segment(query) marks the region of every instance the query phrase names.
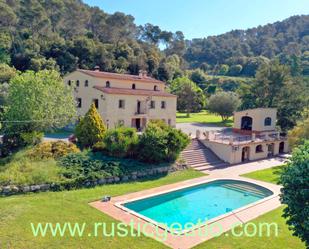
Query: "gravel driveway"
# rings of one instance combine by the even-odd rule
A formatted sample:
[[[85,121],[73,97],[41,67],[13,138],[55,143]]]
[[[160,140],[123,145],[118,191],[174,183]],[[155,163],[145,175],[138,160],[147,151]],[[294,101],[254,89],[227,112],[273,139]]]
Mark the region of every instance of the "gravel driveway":
[[[210,124],[194,123],[179,123],[175,125],[177,129],[180,129],[185,133],[189,135],[191,132],[192,137],[195,137],[196,131],[196,130],[200,130],[202,133],[206,131],[216,130],[219,131],[227,129],[231,129],[227,127],[221,127]]]

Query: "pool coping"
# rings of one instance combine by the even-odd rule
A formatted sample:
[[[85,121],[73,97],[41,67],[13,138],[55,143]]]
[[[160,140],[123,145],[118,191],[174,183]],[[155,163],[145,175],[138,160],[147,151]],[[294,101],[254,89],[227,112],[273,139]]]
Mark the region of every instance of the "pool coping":
[[[190,248],[196,245],[217,236],[209,235],[204,237],[198,236],[191,236],[187,234],[193,234],[198,229],[213,224],[220,224],[223,228],[222,233],[226,232],[233,228],[236,222],[240,225],[258,217],[259,216],[281,206],[279,197],[281,186],[244,177],[237,176],[229,177],[218,177],[204,176],[201,177],[176,183],[165,185],[159,187],[115,197],[113,197],[110,202],[105,203],[98,201],[89,204],[94,207],[118,220],[128,224],[133,220],[136,221],[134,226],[137,230],[136,222],[143,223],[141,224],[149,223],[159,227],[159,229],[168,231],[167,240],[164,241],[160,240],[159,241],[173,248]],[[260,200],[234,210],[228,213],[220,215],[188,230],[184,230],[179,233],[172,232],[155,221],[149,218],[139,214],[121,205],[128,202],[129,202],[163,194],[202,184],[216,180],[232,180],[243,181],[263,187],[271,191],[274,194]],[[153,231],[158,228],[151,227],[150,231],[155,232]],[[158,238],[152,237],[153,238],[158,240]]]
[[[161,191],[156,193],[138,197],[124,201],[120,201],[113,204],[124,211],[134,215],[161,228],[166,230],[171,233],[179,235],[182,235],[192,231],[213,223],[219,220],[221,220],[233,214],[236,214],[244,210],[274,198],[277,196],[273,191],[268,188],[265,188],[273,193],[269,196],[262,199],[241,207],[221,215],[215,217],[189,229],[180,231],[179,232],[175,231],[171,231],[168,227],[166,227],[154,220],[123,206],[124,204],[153,197],[188,188],[193,187],[207,183],[209,183],[220,180],[231,180],[243,182],[248,183],[248,181],[244,180],[239,180],[228,178],[214,178],[210,179],[206,179],[200,182],[192,184],[187,186],[177,187],[167,190]],[[261,187],[263,187],[257,184],[253,184]]]

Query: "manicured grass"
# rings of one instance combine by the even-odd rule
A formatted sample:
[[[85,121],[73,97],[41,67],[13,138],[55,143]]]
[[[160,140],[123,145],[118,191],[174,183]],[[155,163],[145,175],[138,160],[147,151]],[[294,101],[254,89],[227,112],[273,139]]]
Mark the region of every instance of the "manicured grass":
[[[90,189],[84,189],[73,191],[53,192],[16,196],[0,198],[0,213],[2,214],[0,218],[0,246],[6,248],[58,248],[150,248],[167,248],[166,246],[152,239],[143,236],[138,238],[134,237],[88,237],[87,234],[93,232],[94,223],[99,222],[103,222],[107,224],[107,229],[110,229],[112,223],[117,221],[101,212],[89,206],[88,203],[98,199],[105,195],[116,196],[151,188],[198,177],[204,175],[199,172],[191,170],[181,171],[164,176],[136,182],[121,184],[107,185]],[[235,237],[229,232],[229,236],[224,235],[201,244],[196,248],[210,248],[231,249],[254,248],[288,249],[291,248],[304,249],[305,247],[298,238],[293,237],[285,224],[285,220],[281,217],[282,213],[282,207],[253,220],[254,223],[265,222],[271,223],[276,222],[278,227],[278,238],[273,234],[269,237]],[[44,237],[34,237],[32,233],[30,223],[36,224],[41,221],[44,224],[48,222],[57,223],[71,222],[73,224],[76,222],[80,224],[86,223],[85,232],[86,236],[80,237],[61,236],[54,237],[47,235]],[[235,232],[241,232],[238,228]]]
[[[207,111],[201,111],[203,112],[195,113],[191,113],[189,118],[188,118],[186,113],[179,113],[179,111],[176,115],[176,122],[179,123],[197,123],[210,124],[218,126],[224,126],[231,127],[233,123],[232,118],[225,122],[222,122],[222,120],[220,116],[208,113]]]
[[[107,231],[110,231],[112,222],[118,222],[101,212],[89,206],[88,203],[98,199],[105,195],[116,196],[177,182],[205,175],[199,172],[191,170],[176,172],[168,175],[146,180],[129,183],[102,186],[91,189],[83,189],[74,191],[52,192],[0,198],[0,248],[14,248],[18,249],[27,248],[53,248],[57,249],[62,248],[152,248],[167,248],[164,245],[150,238],[144,236],[140,237],[88,237],[88,233],[94,232],[94,223],[99,222],[105,222],[107,225]],[[47,223],[47,222],[58,223],[70,222],[73,223],[77,222],[80,224],[86,223],[85,234],[82,238],[66,236],[62,237],[59,236],[55,237],[48,235],[44,237],[34,237],[32,233],[30,223],[38,224],[38,222]]]
[[[250,237],[247,236],[235,237],[230,231],[220,236],[209,241],[203,243],[194,248],[196,249],[209,248],[232,249],[254,248],[285,249],[306,249],[305,245],[301,242],[299,238],[293,236],[291,232],[285,222],[285,220],[282,216],[283,212],[283,206],[259,217],[251,222],[257,225],[264,223],[276,223],[278,228],[278,236],[275,236],[274,230],[272,230],[273,234],[268,237],[265,229],[261,237],[257,234],[256,236]],[[278,166],[273,168],[252,172],[241,176],[243,176],[259,180],[273,183],[277,184],[282,170],[284,166]],[[235,234],[238,234],[244,231],[245,224],[243,227],[239,227],[235,230]],[[253,228],[250,224],[249,235],[252,233]]]
[[[261,249],[259,248],[278,249],[306,249],[305,245],[296,237],[292,236],[292,232],[290,231],[285,223],[285,219],[282,217],[282,213],[283,207],[280,207],[257,218],[250,222],[254,223],[258,229],[259,224],[266,223],[272,224],[276,222],[278,230],[278,237],[275,233],[275,229],[272,228],[271,230],[270,236],[267,236],[265,226],[262,230],[261,237],[257,232],[256,236],[251,237],[245,236],[238,237],[234,236],[231,232],[229,232],[211,240],[198,245],[195,249],[215,248],[226,249],[239,249],[254,248]],[[239,234],[244,231],[244,224],[243,227],[239,227],[235,229],[235,235]],[[253,228],[252,224],[248,228],[248,235],[252,234]]]
[[[279,166],[275,167],[263,170],[256,171],[242,175],[242,176],[254,179],[272,183],[276,184],[280,183],[279,182],[280,175],[284,167],[285,166]]]

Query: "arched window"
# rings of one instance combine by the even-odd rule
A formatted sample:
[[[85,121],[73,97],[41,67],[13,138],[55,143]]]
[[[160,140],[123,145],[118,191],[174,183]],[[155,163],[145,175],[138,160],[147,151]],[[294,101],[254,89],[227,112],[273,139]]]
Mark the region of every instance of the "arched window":
[[[241,119],[241,130],[252,130],[252,118],[248,116],[243,116]]]
[[[80,83],[80,81],[78,79],[76,82],[76,87],[79,87]]]
[[[158,89],[157,85],[154,86],[154,91],[157,91]]]
[[[136,85],[134,84],[132,84],[132,89],[136,89]]]
[[[271,126],[271,123],[272,121],[270,117],[266,117],[264,121],[264,126]]]
[[[85,80],[85,87],[88,87],[88,82],[89,84],[88,80]]]
[[[106,81],[106,87],[110,88],[108,87],[110,87],[110,82],[108,81]]]
[[[71,86],[71,80],[68,80],[68,86]]]
[[[260,153],[263,152],[263,148],[262,145],[257,145],[256,148],[256,153]]]

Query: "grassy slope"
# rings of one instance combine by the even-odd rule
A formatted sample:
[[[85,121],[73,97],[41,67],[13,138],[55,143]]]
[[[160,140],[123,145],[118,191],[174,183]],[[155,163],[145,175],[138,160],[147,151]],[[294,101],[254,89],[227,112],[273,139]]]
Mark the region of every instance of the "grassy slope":
[[[280,249],[284,248],[285,249],[306,249],[305,245],[296,237],[292,236],[292,232],[288,228],[282,215],[283,207],[281,207],[256,218],[252,222],[258,225],[260,223],[277,223],[278,229],[278,236],[274,236],[267,237],[265,233],[262,237],[257,236],[253,237],[236,237],[229,233],[223,235],[219,237],[203,243],[194,248],[196,249],[209,248],[232,249],[259,248]],[[246,177],[264,181],[273,183],[277,184],[282,168],[282,166],[272,168],[253,172],[244,175],[242,175]],[[234,231],[238,233],[244,230],[240,228]]]
[[[177,172],[164,177],[154,179],[122,184],[101,186],[93,189],[85,189],[73,191],[67,191],[55,193],[54,192],[0,198],[0,248],[44,248],[66,248],[64,249],[73,248],[135,248],[167,248],[162,244],[146,237],[136,238],[129,237],[123,238],[116,237],[112,238],[92,237],[85,236],[81,238],[60,237],[54,238],[48,235],[44,238],[34,237],[31,232],[30,226],[30,222],[36,223],[41,222],[78,222],[81,224],[85,222],[89,225],[86,233],[93,231],[92,225],[96,222],[105,222],[110,224],[116,220],[95,209],[90,207],[87,203],[100,198],[105,195],[115,196],[172,183],[200,176],[204,174],[191,170],[186,171]],[[110,225],[106,227],[110,230]]]
[[[196,123],[211,124],[219,126],[232,126],[232,119],[231,119],[224,123],[221,118],[220,116],[208,113],[207,111],[201,111],[203,112],[195,113],[191,113],[189,119],[186,115],[188,114],[184,113],[179,113],[179,111],[176,115],[176,122],[179,123]]]

